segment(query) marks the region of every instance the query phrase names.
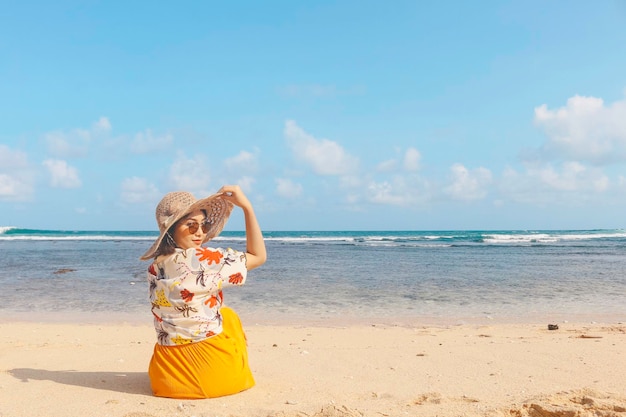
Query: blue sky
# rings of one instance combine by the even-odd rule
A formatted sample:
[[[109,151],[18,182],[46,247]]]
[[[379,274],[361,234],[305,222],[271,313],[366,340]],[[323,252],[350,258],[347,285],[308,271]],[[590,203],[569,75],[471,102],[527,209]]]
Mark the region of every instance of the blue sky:
[[[225,184],[240,184],[253,202],[264,230],[374,230],[623,228],[626,199],[626,3],[622,1],[355,1],[173,2],[66,1],[51,2],[17,1],[2,7],[0,29],[0,226],[80,230],[155,230],[154,207],[166,192],[183,189],[200,196],[211,194]],[[241,230],[242,218],[237,212],[226,229]]]

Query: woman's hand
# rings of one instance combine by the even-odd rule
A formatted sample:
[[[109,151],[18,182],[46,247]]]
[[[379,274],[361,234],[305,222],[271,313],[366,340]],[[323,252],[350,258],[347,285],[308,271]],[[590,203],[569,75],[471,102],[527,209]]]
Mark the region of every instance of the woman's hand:
[[[246,241],[247,245],[246,254],[246,265],[248,270],[253,269],[265,263],[267,255],[264,241],[261,230],[251,203],[238,185],[225,185],[217,192],[222,194],[222,198],[241,208],[244,213],[246,232]]]
[[[250,202],[244,193],[238,185],[225,185],[217,192],[222,194],[222,198],[226,200],[243,209],[252,208],[252,206]]]

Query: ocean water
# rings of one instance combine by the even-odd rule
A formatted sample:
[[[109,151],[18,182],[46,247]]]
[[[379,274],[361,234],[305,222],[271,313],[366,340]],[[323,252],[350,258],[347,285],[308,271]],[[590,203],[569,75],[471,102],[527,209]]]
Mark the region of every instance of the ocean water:
[[[230,288],[225,291],[226,303],[237,310],[245,321],[264,323],[374,323],[378,322],[414,324],[488,322],[626,321],[626,230],[511,231],[385,231],[264,232],[268,253],[268,263],[249,273],[248,283],[240,288]],[[83,321],[116,320],[152,323],[145,273],[148,263],[138,259],[157,236],[157,232],[115,231],[55,231],[0,227],[0,320],[46,320]],[[227,246],[244,250],[245,240],[243,232],[224,232],[210,246]]]

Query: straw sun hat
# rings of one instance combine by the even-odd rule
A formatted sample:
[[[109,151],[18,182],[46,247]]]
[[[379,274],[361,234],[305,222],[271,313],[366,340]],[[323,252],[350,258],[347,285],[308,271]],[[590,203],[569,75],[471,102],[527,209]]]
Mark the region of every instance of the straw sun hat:
[[[156,220],[160,231],[160,235],[150,248],[141,256],[140,260],[147,260],[153,258],[163,239],[170,228],[178,221],[187,215],[195,211],[200,210],[206,211],[207,218],[206,221],[209,227],[202,243],[204,243],[218,235],[224,227],[233,208],[233,204],[220,197],[223,195],[220,193],[212,195],[203,199],[196,199],[191,193],[179,191],[169,193],[165,195],[156,208]]]

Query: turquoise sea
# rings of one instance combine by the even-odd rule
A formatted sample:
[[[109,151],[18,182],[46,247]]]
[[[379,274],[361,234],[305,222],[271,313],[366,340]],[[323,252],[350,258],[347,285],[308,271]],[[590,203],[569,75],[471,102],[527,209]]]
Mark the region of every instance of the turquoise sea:
[[[542,231],[506,230],[502,231],[308,231],[264,232],[268,251],[268,263],[250,272],[247,286],[229,289],[225,294],[226,302],[237,310],[247,322],[272,323],[326,323],[381,322],[414,324],[488,322],[626,321],[626,230],[558,230]],[[148,263],[138,259],[158,234],[152,231],[76,231],[40,230],[0,227],[0,320],[52,320],[75,321],[123,320],[139,323],[151,323],[145,274]],[[228,246],[244,250],[244,233],[227,231],[211,242],[211,246]]]

